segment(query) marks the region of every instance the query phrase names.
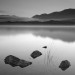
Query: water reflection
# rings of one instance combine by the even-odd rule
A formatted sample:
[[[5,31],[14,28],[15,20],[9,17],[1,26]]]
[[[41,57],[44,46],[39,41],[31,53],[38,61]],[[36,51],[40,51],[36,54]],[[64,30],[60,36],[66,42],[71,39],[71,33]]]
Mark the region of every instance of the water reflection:
[[[26,27],[22,26],[19,27],[15,26],[8,26],[2,27],[4,26],[1,27],[0,25],[0,35],[15,35],[19,34],[32,33],[36,35],[36,36],[49,37],[56,39],[58,39],[68,42],[74,42],[75,40],[75,27],[69,26],[71,27],[61,26],[52,26],[54,27],[48,26],[24,26]]]
[[[75,41],[74,43],[75,38],[73,37],[75,37],[74,33],[70,32],[66,32],[66,30],[64,34],[64,31],[60,32],[56,31],[58,32],[52,32],[45,30],[47,31],[42,30],[38,31],[40,30],[34,31],[35,30],[29,31],[24,31],[24,29],[21,33],[19,30],[18,35],[15,29],[15,31],[8,30],[11,32],[6,31],[6,33],[4,30],[3,34],[4,32],[5,34],[0,35],[0,68],[1,66],[0,70],[0,74],[3,75],[26,75],[24,74],[29,75],[59,75],[57,74],[62,75],[74,75],[75,73],[74,68],[75,70],[75,62],[74,58],[75,54],[74,55],[75,51]],[[18,67],[14,68],[12,68],[12,67],[5,64],[4,65],[4,61],[3,61],[6,56],[8,56],[9,55],[13,55],[18,57],[22,59],[28,60],[33,62],[34,63],[30,66],[26,68],[22,69]],[[61,69],[59,69],[59,65],[62,60],[69,60],[71,64],[71,67],[64,72],[61,71]],[[42,55],[34,60],[31,58],[30,54],[34,51],[36,50],[40,50],[38,51],[42,52]],[[43,46],[47,46],[47,49],[42,48]],[[12,33],[16,33],[17,34],[12,34]],[[6,34],[8,33],[9,33],[11,34]],[[70,42],[67,42],[68,41]]]

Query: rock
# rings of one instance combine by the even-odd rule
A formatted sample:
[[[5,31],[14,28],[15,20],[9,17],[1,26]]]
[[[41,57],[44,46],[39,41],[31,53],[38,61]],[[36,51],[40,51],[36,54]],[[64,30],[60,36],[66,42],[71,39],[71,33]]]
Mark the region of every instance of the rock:
[[[20,59],[14,56],[10,55],[8,56],[4,59],[5,63],[5,64],[9,64],[14,67],[17,66],[19,65],[17,65],[20,60]]]
[[[7,56],[4,60],[5,64],[8,64],[12,66],[13,67],[18,66],[22,68],[26,67],[32,64],[33,63],[25,60],[22,60],[12,55]]]
[[[32,64],[33,63],[25,60],[20,60],[18,64],[18,66],[20,66],[22,68],[26,67]]]
[[[71,66],[69,61],[67,60],[65,60],[61,62],[59,66],[60,69],[61,67],[61,70],[65,71],[67,69]]]
[[[37,50],[33,52],[32,51],[31,57],[34,59],[42,55],[43,54],[39,51]]]
[[[45,48],[46,50],[47,46],[45,46],[41,48]]]

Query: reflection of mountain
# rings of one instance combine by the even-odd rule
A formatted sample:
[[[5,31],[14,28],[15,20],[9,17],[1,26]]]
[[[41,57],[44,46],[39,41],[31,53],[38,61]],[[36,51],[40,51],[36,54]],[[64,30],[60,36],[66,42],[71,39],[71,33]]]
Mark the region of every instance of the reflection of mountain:
[[[45,14],[37,15],[33,16],[33,18],[41,19],[48,20],[46,19],[53,20],[66,19],[75,19],[75,9],[65,9],[65,10],[58,12],[54,12],[49,14]]]

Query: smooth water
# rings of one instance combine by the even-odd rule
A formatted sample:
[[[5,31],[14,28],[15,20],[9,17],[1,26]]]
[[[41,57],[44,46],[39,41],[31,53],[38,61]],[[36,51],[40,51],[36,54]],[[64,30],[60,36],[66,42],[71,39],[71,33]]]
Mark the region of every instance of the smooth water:
[[[71,27],[70,25],[70,27],[60,26],[61,27],[57,26],[0,26],[0,75],[75,75],[75,27]],[[6,56],[8,56],[9,55],[13,55],[21,59],[27,60],[32,62],[32,65],[29,66],[24,68],[16,67],[12,67],[9,65],[4,63],[4,60]],[[66,71],[62,71],[59,67],[60,64],[62,60],[69,60],[71,64],[71,65]],[[37,59],[32,59],[30,55],[33,51],[35,51],[36,50],[40,50],[38,51],[42,52],[42,56],[35,58]],[[47,46],[48,48],[46,49],[42,48],[43,46]]]

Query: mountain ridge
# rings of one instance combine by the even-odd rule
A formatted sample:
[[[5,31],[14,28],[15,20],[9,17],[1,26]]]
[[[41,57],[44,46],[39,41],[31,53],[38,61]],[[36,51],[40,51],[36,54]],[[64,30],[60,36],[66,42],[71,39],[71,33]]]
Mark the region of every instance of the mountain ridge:
[[[44,13],[46,14],[36,15],[35,14],[32,18],[40,19],[47,20],[47,19],[52,20],[57,19],[55,20],[60,19],[75,19],[75,9],[69,8],[70,9],[65,9],[61,11],[53,12],[48,14]]]
[[[53,12],[49,14],[43,13],[45,14],[38,15],[34,15],[34,16],[30,18],[24,17],[20,17],[13,15],[0,15],[0,25],[4,24],[11,25],[11,24],[16,25],[14,24],[18,25],[22,25],[21,24],[25,25],[29,24],[27,25],[47,25],[45,24],[50,25],[75,25],[75,9],[70,9],[72,8],[68,9],[65,9],[61,11]]]

